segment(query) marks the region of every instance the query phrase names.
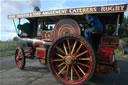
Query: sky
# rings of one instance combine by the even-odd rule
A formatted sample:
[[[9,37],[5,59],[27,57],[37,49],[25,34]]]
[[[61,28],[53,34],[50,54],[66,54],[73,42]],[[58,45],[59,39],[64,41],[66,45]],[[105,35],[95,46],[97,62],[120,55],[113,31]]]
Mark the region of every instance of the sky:
[[[33,7],[35,6],[39,6],[41,11],[46,10],[62,9],[66,8],[70,8],[85,7],[95,6],[99,5],[97,6],[103,5],[114,4],[127,3],[128,5],[128,0],[0,0],[0,41],[5,41],[13,39],[13,37],[17,36],[14,25],[11,19],[8,19],[8,15],[12,14],[16,14],[23,13],[31,12],[33,11]],[[128,16],[128,9],[126,13],[125,11],[125,16]]]

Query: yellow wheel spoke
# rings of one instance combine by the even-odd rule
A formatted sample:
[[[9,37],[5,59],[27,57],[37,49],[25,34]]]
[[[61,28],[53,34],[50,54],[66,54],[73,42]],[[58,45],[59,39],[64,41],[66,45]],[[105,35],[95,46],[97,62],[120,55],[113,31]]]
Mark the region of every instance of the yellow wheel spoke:
[[[19,58],[22,58],[22,56],[19,56]]]
[[[19,50],[18,55],[19,56],[21,56],[21,52]]]
[[[80,77],[80,76],[76,69],[75,69],[73,65],[72,67],[78,77],[79,79]]]
[[[69,39],[67,39],[68,49],[69,47],[69,51],[71,54],[71,47],[69,41]]]
[[[77,66],[79,69],[83,74],[83,75],[87,74],[81,69],[83,68],[79,68],[81,67],[77,65]]]
[[[17,60],[19,60],[23,58],[21,56],[17,56],[16,59]]]
[[[92,59],[90,58],[79,58],[79,60],[85,60],[90,61]]]
[[[83,52],[78,54],[76,57],[78,57],[82,55],[87,53],[89,51],[87,50]]]
[[[63,58],[65,57],[60,54],[56,53],[59,57]]]
[[[78,53],[83,44],[80,44],[80,45],[75,53],[76,55]]]
[[[18,57],[17,55],[16,60],[19,60],[19,56]]]
[[[54,62],[63,61],[63,59],[53,59],[55,60],[51,60]]]
[[[16,63],[21,66],[21,62],[19,61]]]
[[[66,64],[59,72],[58,74],[61,74],[64,70],[66,68]]]
[[[75,47],[77,43],[77,41],[75,41],[75,42],[72,49],[71,54],[73,54]]]
[[[56,67],[58,68],[66,63],[63,62],[61,63]]]
[[[89,65],[83,64],[79,62],[76,63],[82,66],[87,67],[89,68]]]
[[[56,46],[56,49],[60,51],[61,53],[65,54],[65,52],[60,48]]]
[[[71,80],[73,80],[73,69],[71,65]]]
[[[67,81],[68,78],[69,66],[70,65],[67,65],[66,74],[65,78]]]
[[[94,61],[93,60],[91,55],[90,58],[90,62]]]
[[[63,42],[63,45],[66,55],[68,54],[67,51],[65,44]]]

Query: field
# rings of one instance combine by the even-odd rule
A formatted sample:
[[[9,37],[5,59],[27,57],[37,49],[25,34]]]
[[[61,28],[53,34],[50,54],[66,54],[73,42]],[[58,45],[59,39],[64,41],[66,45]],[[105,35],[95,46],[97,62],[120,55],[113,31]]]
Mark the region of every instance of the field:
[[[0,56],[4,56],[13,55],[15,53],[15,49],[17,44],[16,45],[16,41],[0,41]]]

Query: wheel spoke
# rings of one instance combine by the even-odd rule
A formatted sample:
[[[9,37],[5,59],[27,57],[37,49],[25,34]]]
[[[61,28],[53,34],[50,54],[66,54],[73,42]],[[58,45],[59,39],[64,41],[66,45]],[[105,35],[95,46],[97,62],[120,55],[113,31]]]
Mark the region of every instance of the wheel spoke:
[[[85,60],[90,61],[92,59],[90,58],[79,58],[79,60]]]
[[[79,79],[80,77],[80,76],[76,69],[75,69],[73,65],[72,67],[78,77]]]
[[[65,57],[60,54],[56,53],[57,55],[63,59]]]
[[[61,53],[65,54],[65,52],[60,48],[56,46],[56,49],[60,51]]]
[[[93,60],[91,55],[90,58],[90,62],[94,61]]]
[[[81,69],[83,68],[79,68],[81,67],[77,65],[77,66],[79,69],[83,74],[83,75],[87,74]]]
[[[68,54],[67,51],[65,44],[63,42],[63,45],[66,55]]]
[[[64,70],[66,68],[66,64],[58,73],[59,74],[61,74]]]
[[[71,80],[73,80],[73,70],[71,65]]]
[[[83,44],[81,43],[76,52],[74,53],[77,54],[78,53]]]
[[[87,50],[83,52],[78,54],[76,57],[76,58],[88,52],[88,50]]]
[[[54,62],[63,61],[63,59],[53,59],[55,60],[51,60]]]
[[[19,61],[17,61],[18,66],[20,67],[21,66],[21,62]]]
[[[63,62],[61,63],[56,67],[58,68],[66,63]]]
[[[17,56],[16,59],[16,60],[20,61],[19,60],[23,58],[21,56]]]
[[[18,56],[20,56],[20,52],[18,52]]]
[[[65,78],[67,81],[68,78],[69,66],[70,65],[67,65],[66,74]]]
[[[71,47],[69,41],[69,39],[67,39],[67,40],[69,51],[71,54]]]
[[[77,43],[77,41],[75,41],[75,42],[72,49],[71,54],[73,54],[75,47]]]
[[[17,55],[16,60],[19,60],[19,56],[18,57]]]
[[[21,56],[21,52],[19,50],[18,54],[19,58]]]
[[[82,66],[87,67],[89,68],[89,65],[83,64],[79,62],[76,63]]]

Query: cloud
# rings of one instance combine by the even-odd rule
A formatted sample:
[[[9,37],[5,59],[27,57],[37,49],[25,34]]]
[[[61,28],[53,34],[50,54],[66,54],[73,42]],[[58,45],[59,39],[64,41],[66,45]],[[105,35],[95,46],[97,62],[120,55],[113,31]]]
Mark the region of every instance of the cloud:
[[[0,36],[0,42],[1,40],[4,41],[11,40],[18,35],[14,32],[2,32]]]
[[[18,2],[20,1],[14,1],[6,0],[2,0],[1,3],[1,8],[2,6],[1,11],[3,13],[8,13],[12,12],[10,13],[18,11],[19,10],[23,10],[22,6],[21,8],[22,4],[20,3]]]
[[[41,8],[43,8],[40,10],[50,10],[53,9],[51,10],[56,9],[61,9],[65,7],[65,3],[69,0],[47,0],[49,1],[45,0],[42,0],[41,6],[42,4]]]

